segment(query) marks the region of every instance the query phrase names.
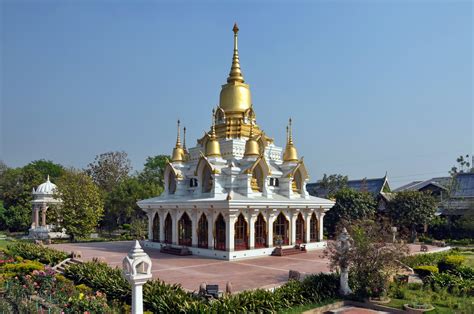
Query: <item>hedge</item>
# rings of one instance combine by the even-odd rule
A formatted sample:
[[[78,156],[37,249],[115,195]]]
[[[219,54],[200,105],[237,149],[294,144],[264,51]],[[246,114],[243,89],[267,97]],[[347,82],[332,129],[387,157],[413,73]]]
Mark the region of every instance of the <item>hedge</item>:
[[[145,308],[155,313],[197,313],[208,312],[217,313],[268,312],[273,312],[299,305],[321,302],[337,298],[339,286],[339,278],[337,274],[321,274],[307,276],[303,281],[291,281],[278,288],[273,292],[260,289],[242,292],[237,294],[225,296],[221,299],[209,301],[205,299],[187,292],[178,284],[168,284],[159,280],[148,281],[143,287]],[[93,289],[105,293],[109,298],[129,303],[131,290],[129,283],[124,279],[119,268],[111,268],[106,263],[90,262],[68,266],[65,275],[75,281],[76,284],[85,284]]]
[[[441,259],[438,263],[438,267],[440,272],[442,272],[450,270],[454,270],[458,268],[465,262],[466,258],[465,256],[459,255],[448,255]]]
[[[422,265],[424,266],[417,266],[413,268],[415,273],[421,277],[422,279],[433,274],[438,273],[439,273],[439,271],[438,267],[434,266]]]
[[[15,243],[7,245],[7,253],[12,256],[19,256],[25,259],[38,261],[42,263],[47,264],[52,266],[60,262],[69,257],[69,254],[65,253],[65,252],[46,247],[32,243],[28,242],[15,242]]]

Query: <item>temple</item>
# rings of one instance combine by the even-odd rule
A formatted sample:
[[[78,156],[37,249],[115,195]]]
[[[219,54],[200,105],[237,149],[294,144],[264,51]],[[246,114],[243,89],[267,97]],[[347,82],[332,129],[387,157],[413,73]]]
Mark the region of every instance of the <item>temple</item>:
[[[157,197],[139,201],[138,205],[148,214],[148,239],[145,246],[157,248],[184,248],[193,254],[229,260],[267,255],[271,255],[276,247],[281,249],[302,246],[307,250],[324,247],[326,243],[323,239],[323,219],[325,214],[334,204],[332,200],[310,196],[306,189],[308,174],[303,158],[299,158],[293,139],[291,118],[286,129],[286,144],[284,149],[276,145],[257,123],[249,86],[245,81],[240,65],[238,46],[238,26],[234,25],[234,48],[231,68],[226,84],[221,88],[219,105],[212,110],[210,130],[197,140],[197,146],[187,149],[185,139],[185,127],[181,141],[181,126],[178,120],[176,144],[164,173],[165,191]]]

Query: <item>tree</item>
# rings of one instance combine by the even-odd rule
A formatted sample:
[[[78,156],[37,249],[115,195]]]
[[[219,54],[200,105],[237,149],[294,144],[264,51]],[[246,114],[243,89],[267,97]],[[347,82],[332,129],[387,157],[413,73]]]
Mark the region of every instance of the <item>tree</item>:
[[[87,237],[94,231],[103,215],[103,203],[99,189],[92,180],[86,173],[72,169],[64,173],[58,182],[57,187],[57,191],[53,197],[59,199],[63,202],[54,208],[61,225],[71,237],[71,241],[75,241],[79,237]]]
[[[110,230],[124,223],[130,223],[135,219],[144,219],[144,212],[137,206],[137,201],[159,195],[162,191],[162,187],[152,182],[143,182],[135,177],[131,177],[124,180],[114,187],[114,189],[106,196],[105,203],[105,215],[102,224],[105,227]]]
[[[164,185],[164,173],[166,165],[169,161],[170,157],[166,155],[156,155],[158,156],[148,157],[144,165],[144,169],[140,172],[138,176],[140,181],[145,182],[149,182],[154,183],[161,187],[165,186]]]
[[[370,193],[366,192],[359,192],[355,190],[347,188],[343,188],[335,193],[336,202],[332,209],[326,214],[324,221],[328,230],[332,234],[335,230],[335,226],[342,221],[350,222],[356,220],[365,219],[369,219],[373,217],[376,211],[376,201]]]
[[[0,178],[0,188],[1,198],[5,209],[1,224],[5,225],[11,231],[26,231],[29,227],[31,223],[31,211],[32,189],[42,183],[46,178],[36,169],[29,167],[24,167],[22,168],[9,168],[5,170]]]
[[[47,176],[49,176],[51,181],[55,182],[63,174],[65,170],[63,166],[61,165],[48,160],[40,159],[42,160],[38,160],[30,162],[30,163],[23,167],[24,170],[31,169],[33,169],[39,172],[44,179],[42,180],[46,180]]]
[[[370,220],[358,220],[338,227],[338,231],[344,227],[346,227],[352,239],[350,249],[343,251],[339,250],[337,241],[328,243],[328,247],[325,251],[325,255],[329,257],[330,261],[330,268],[333,270],[338,268],[341,263],[343,263],[350,268],[350,281],[353,291],[359,297],[379,297],[384,296],[387,291],[390,279],[399,267],[399,261],[408,254],[408,250],[407,246],[401,243],[388,243],[387,241],[390,237],[390,226],[385,223],[377,222]]]
[[[114,152],[108,152],[96,156],[94,162],[90,163],[86,169],[86,173],[91,176],[93,180],[101,189],[103,191],[109,193],[118,183],[127,178],[132,168],[131,163],[126,152],[122,151],[116,151]]]
[[[413,242],[416,238],[416,230],[417,226],[428,224],[435,216],[437,205],[436,199],[429,192],[409,191],[403,191],[396,194],[394,198],[388,203],[387,211],[394,224],[401,228],[407,228],[410,230]]]
[[[321,187],[327,190],[327,196],[331,198],[336,194],[336,192],[343,188],[347,187],[348,177],[343,175],[335,174],[330,175],[324,174],[320,184]]]
[[[474,172],[474,165],[471,165],[470,160],[469,162],[470,156],[471,155],[467,154],[465,156],[461,155],[456,159],[457,165],[452,167],[450,171],[449,172],[452,177],[453,177],[459,173],[465,173]]]

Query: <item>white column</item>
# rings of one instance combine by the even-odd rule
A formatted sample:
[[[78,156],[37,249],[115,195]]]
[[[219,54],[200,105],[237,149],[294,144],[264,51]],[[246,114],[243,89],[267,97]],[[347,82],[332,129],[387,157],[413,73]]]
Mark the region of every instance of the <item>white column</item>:
[[[198,216],[197,209],[193,209],[192,212],[191,216],[192,222],[192,247],[197,247],[198,242],[197,227],[198,229],[197,223],[198,225]]]
[[[35,227],[38,228],[40,226],[39,221],[39,213],[40,209],[39,206],[36,206],[35,211]]]
[[[149,210],[148,214],[147,212],[148,222],[148,240],[151,241],[153,240],[153,223],[154,215],[155,211],[150,209]]]
[[[304,217],[305,217],[305,243],[310,243],[310,235],[311,217],[312,212],[307,212],[309,213],[306,213]]]
[[[46,215],[47,207],[45,206],[43,206],[41,210],[42,210],[42,220],[41,224],[42,226],[46,227]]]
[[[142,289],[143,283],[139,284],[132,283],[132,313],[142,314],[143,312],[143,293]]]
[[[172,244],[177,245],[178,243],[178,234],[177,230],[178,226],[178,217],[177,219],[178,213],[179,212],[175,211],[171,214],[172,222]]]
[[[325,213],[319,213],[319,215],[317,215],[318,221],[318,234],[319,232],[318,238],[318,242],[324,241],[323,240],[323,218],[325,215]]]
[[[235,224],[236,216],[234,215],[226,215],[226,250],[229,251],[234,251],[234,240],[235,228]]]
[[[273,247],[273,223],[276,215],[270,214],[267,219],[267,244],[269,248]]]
[[[214,249],[214,228],[215,226],[213,218],[213,214],[212,212],[208,212],[210,213],[206,215],[208,223],[208,248],[210,249]]]
[[[160,231],[160,243],[164,243],[165,237],[165,232],[164,228],[165,224],[165,220],[166,216],[162,213],[164,212],[158,212],[155,214],[160,215],[160,221],[159,219],[160,228],[159,233]]]
[[[257,218],[257,215],[251,214],[249,217],[248,222],[249,220],[249,247],[250,249],[254,249],[255,247],[255,222]]]
[[[294,213],[290,213],[290,235],[289,244],[291,245],[295,245],[296,241],[296,221],[298,216],[298,212]]]

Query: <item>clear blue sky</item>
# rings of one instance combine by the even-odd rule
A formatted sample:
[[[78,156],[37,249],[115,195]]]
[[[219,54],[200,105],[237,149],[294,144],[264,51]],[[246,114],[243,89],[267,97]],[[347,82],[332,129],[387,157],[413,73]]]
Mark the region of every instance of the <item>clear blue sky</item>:
[[[140,170],[147,156],[171,152],[175,139],[175,121],[179,117],[188,128],[188,147],[209,128],[211,108],[217,104],[221,84],[225,83],[232,57],[232,26],[236,20],[240,26],[239,47],[243,74],[251,87],[258,123],[279,145],[284,145],[285,127],[288,117],[293,117],[295,143],[310,170],[311,180],[320,179],[323,173],[342,173],[352,178],[381,177],[388,171],[393,188],[411,180],[445,175],[458,155],[473,153],[473,5],[471,1],[203,1],[196,2],[177,1],[2,1],[1,6],[1,157],[9,166],[21,166],[32,160],[44,158],[70,166],[85,167],[97,154],[112,150],[126,150],[136,170]]]

